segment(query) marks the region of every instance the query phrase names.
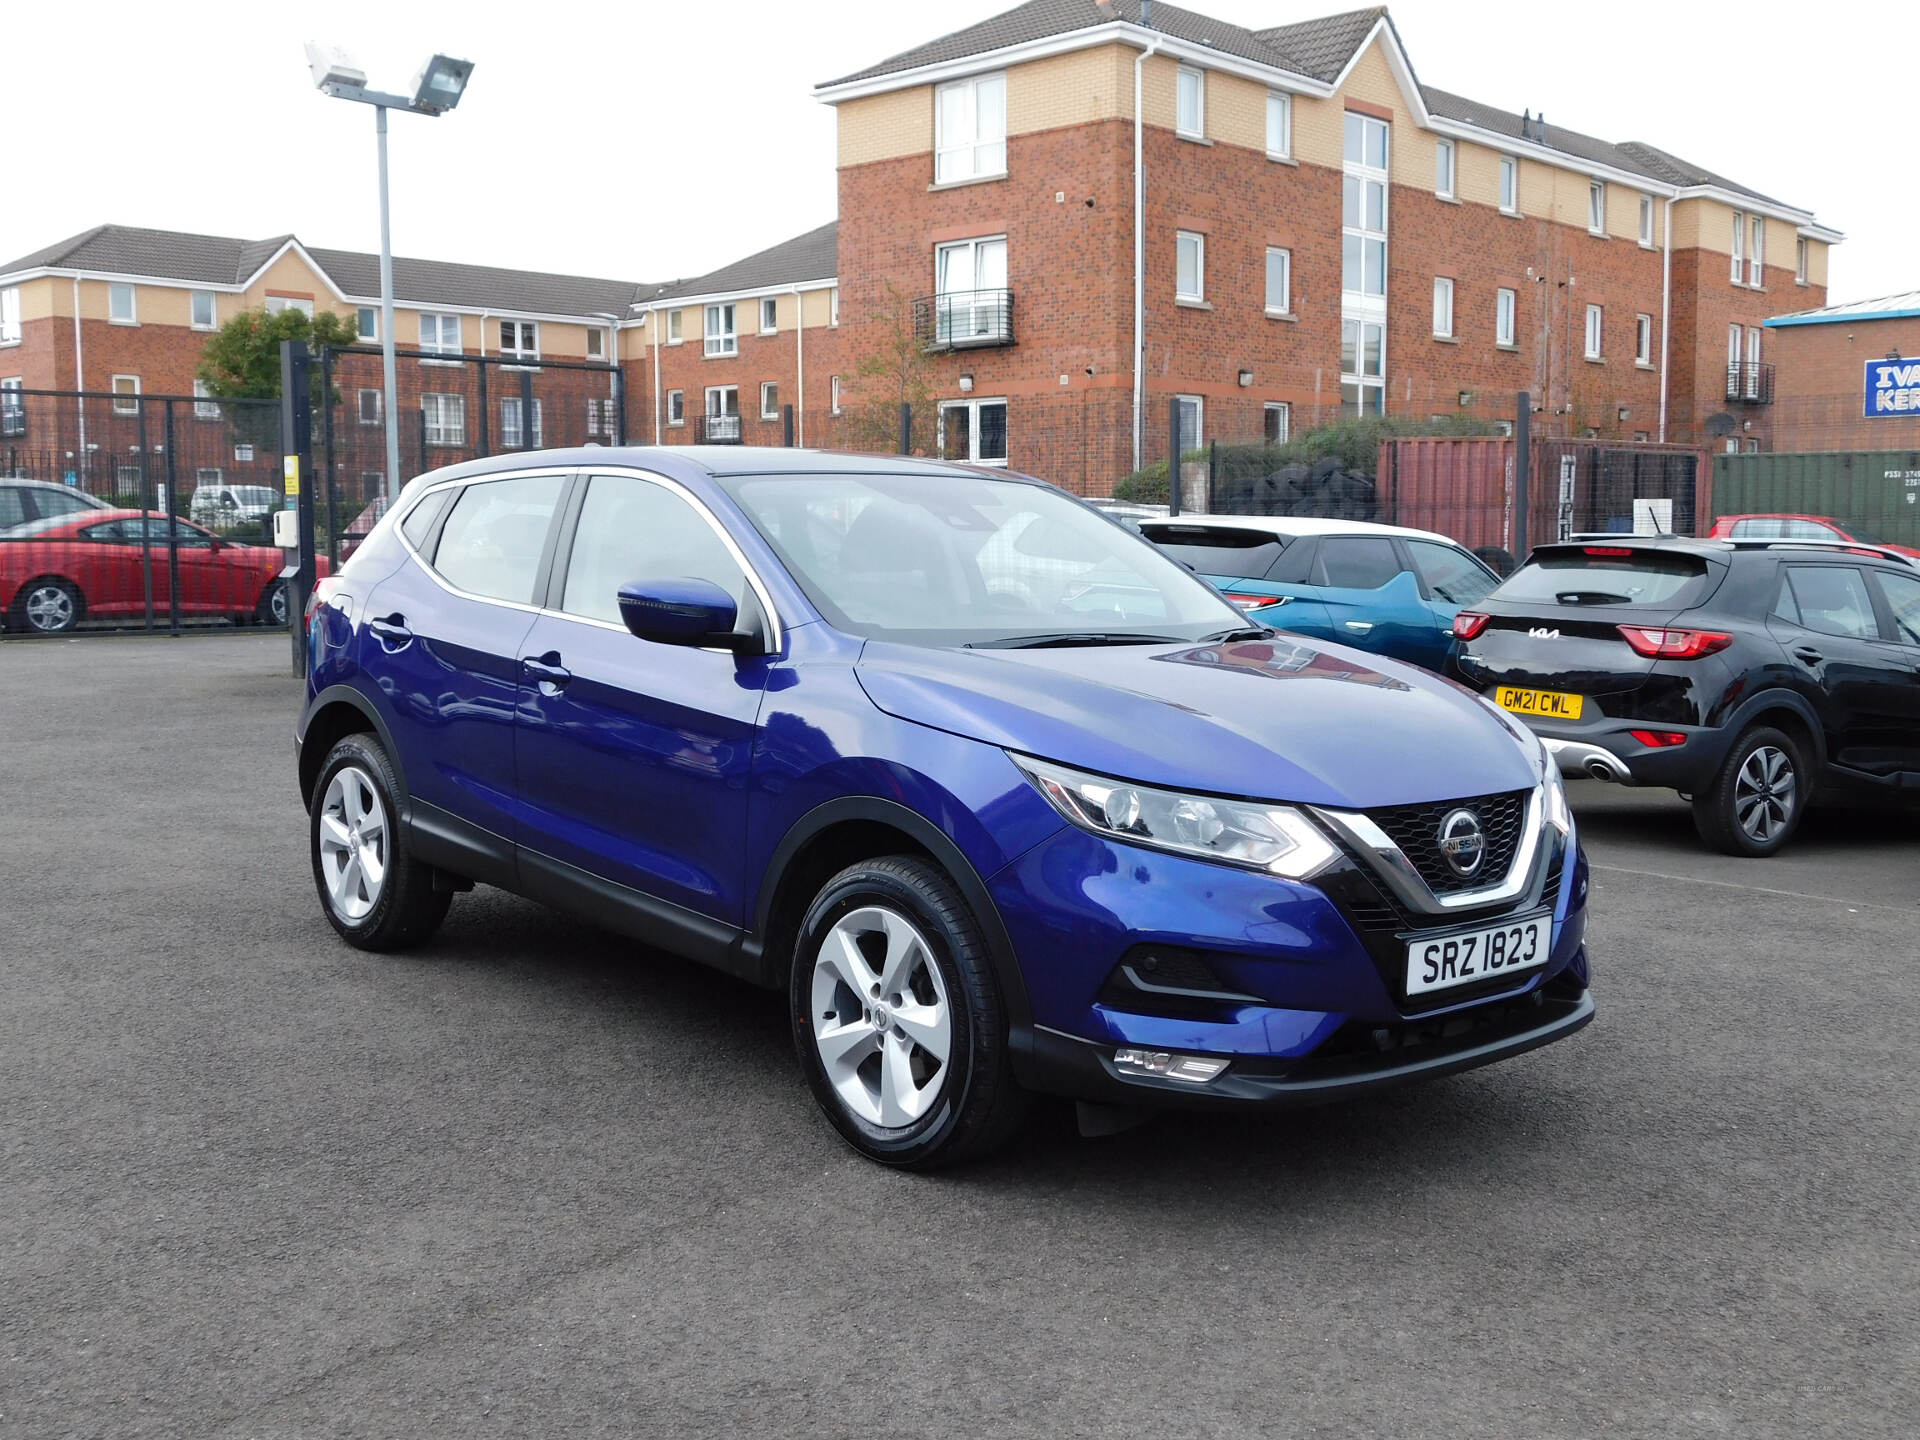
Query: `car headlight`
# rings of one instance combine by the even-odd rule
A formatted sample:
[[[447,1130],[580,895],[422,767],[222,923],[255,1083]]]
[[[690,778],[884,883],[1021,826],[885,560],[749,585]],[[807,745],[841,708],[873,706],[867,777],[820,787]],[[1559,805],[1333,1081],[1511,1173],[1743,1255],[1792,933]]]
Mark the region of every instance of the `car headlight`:
[[[1298,810],[1289,806],[1173,792],[1083,772],[1018,754],[1012,759],[1066,820],[1090,832],[1140,845],[1298,879],[1307,878],[1337,858],[1335,846]]]
[[[1574,823],[1557,759],[1547,748],[1543,742],[1539,742],[1543,773],[1543,782],[1546,792],[1546,815],[1549,822],[1564,836],[1572,833]]]

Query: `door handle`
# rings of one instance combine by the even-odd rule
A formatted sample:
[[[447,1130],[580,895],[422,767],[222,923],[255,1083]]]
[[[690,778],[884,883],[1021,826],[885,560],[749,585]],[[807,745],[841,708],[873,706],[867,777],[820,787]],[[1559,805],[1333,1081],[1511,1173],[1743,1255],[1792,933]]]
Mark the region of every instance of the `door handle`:
[[[414,638],[412,632],[405,627],[403,615],[396,613],[387,617],[371,619],[368,623],[368,629],[384,644],[394,649],[404,648]]]
[[[1366,634],[1374,628],[1373,622],[1357,621],[1345,621],[1344,627],[1357,633]]]
[[[572,680],[572,673],[559,664],[560,656],[553,651],[539,657],[525,657],[522,663],[528,674],[540,687],[545,694],[556,694]]]
[[[1803,644],[1793,647],[1793,655],[1810,666],[1816,666],[1824,659],[1823,654],[1812,646]]]

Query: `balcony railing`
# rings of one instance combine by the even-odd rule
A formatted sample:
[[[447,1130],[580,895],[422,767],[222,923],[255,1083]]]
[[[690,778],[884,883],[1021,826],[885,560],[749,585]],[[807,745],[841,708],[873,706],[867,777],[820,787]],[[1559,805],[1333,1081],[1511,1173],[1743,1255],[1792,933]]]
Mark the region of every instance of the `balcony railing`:
[[[1004,289],[961,292],[952,292],[914,300],[915,336],[924,349],[931,352],[1010,346],[1014,341],[1012,293]]]
[[[1774,396],[1774,364],[1761,362],[1733,362],[1728,365],[1726,396],[1727,402],[1765,405],[1772,403]]]
[[[737,445],[742,443],[741,417],[737,414],[704,414],[699,417],[698,430],[698,444],[723,444]]]

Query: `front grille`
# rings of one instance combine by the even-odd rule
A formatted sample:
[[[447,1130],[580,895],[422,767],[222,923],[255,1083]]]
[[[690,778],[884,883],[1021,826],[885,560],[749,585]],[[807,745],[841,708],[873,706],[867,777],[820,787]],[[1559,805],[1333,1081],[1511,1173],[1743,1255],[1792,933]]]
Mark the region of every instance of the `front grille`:
[[[1529,792],[1518,791],[1463,800],[1395,807],[1367,812],[1370,819],[1396,844],[1436,896],[1498,884],[1506,878],[1521,840]],[[1487,851],[1482,867],[1469,879],[1462,879],[1448,862],[1439,846],[1441,824],[1447,815],[1462,808],[1477,814],[1486,837]]]

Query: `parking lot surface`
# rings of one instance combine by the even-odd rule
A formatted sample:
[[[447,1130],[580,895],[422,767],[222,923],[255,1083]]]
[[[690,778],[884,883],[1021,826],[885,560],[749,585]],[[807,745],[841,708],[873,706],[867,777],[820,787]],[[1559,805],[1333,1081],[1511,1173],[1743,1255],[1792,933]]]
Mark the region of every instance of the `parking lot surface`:
[[[1571,786],[1596,873],[1590,937],[1600,1018],[1573,1040],[1497,1067],[1318,1112],[1170,1120],[1089,1142],[1055,1109],[990,1164],[930,1178],[888,1173],[852,1155],[816,1115],[789,1045],[781,1001],[491,890],[460,897],[435,943],[404,958],[360,955],[335,940],[314,897],[289,745],[298,692],[279,634],[0,644],[0,1436],[792,1435],[1890,1435],[1920,1430],[1920,944],[1920,818],[1820,813],[1781,859],[1746,863],[1704,853],[1673,796]]]

